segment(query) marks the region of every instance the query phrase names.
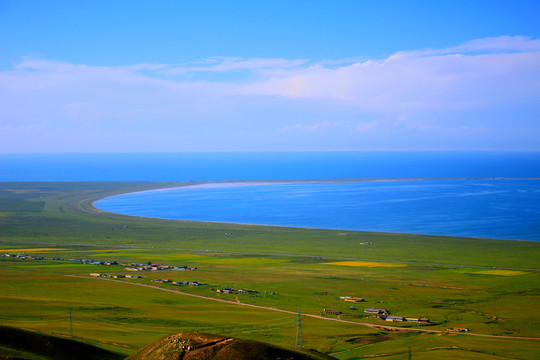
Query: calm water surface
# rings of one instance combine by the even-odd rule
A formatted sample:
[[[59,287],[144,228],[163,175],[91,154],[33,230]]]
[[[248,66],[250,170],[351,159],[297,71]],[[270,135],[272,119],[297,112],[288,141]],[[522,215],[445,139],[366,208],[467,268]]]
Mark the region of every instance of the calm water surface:
[[[129,194],[103,199],[95,203],[98,208],[110,212],[147,217],[302,227],[440,235],[540,241],[540,180],[450,180],[446,181],[397,181],[385,182],[274,184],[259,185],[245,184],[231,184],[190,186],[168,190],[150,191]]]
[[[264,185],[253,186],[189,187],[169,191],[132,194],[98,201],[96,205],[107,211],[149,217],[340,229],[533,240],[540,241],[539,180],[470,180],[466,181],[426,181],[406,182]],[[0,181],[186,181],[308,179],[387,178],[540,178],[540,152],[456,151],[352,151],[348,152],[262,152],[230,153],[174,153],[0,154]]]
[[[355,151],[350,152],[282,152],[212,153],[145,153],[49,154],[0,154],[0,181],[144,181],[172,181],[193,180],[197,181],[230,180],[333,179],[360,178],[495,178],[499,177],[514,178],[540,178],[540,152],[452,151]]]

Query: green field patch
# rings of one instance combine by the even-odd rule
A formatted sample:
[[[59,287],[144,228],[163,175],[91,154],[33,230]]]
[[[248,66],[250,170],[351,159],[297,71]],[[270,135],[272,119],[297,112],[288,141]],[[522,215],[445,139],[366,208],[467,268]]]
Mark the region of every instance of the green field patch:
[[[203,261],[208,259],[212,259],[215,257],[210,256],[186,253],[175,253],[179,250],[172,250],[165,252],[162,250],[144,249],[103,249],[81,250],[80,252],[84,258],[90,258],[92,259],[126,261],[147,263],[149,261],[156,263],[161,263],[183,261]]]
[[[156,254],[156,256],[165,256],[170,259],[207,259],[212,258],[207,256],[194,254],[173,254],[170,253],[166,254]]]
[[[152,250],[145,249],[141,248],[135,248],[131,249],[83,249],[84,253],[108,254],[121,254],[121,255],[134,253],[137,254],[141,252],[143,252],[147,253]]]
[[[43,264],[37,263],[29,263],[31,264],[23,263],[19,263],[18,266],[23,267],[27,269],[50,269],[54,270],[67,269],[74,269],[74,271],[82,270],[87,271],[97,270],[96,265],[84,264],[69,262],[60,262],[56,263],[47,263]],[[120,270],[120,268],[115,268],[116,271]]]
[[[273,266],[285,264],[291,262],[285,259],[269,258],[264,257],[234,258],[207,257],[209,258],[197,260],[203,263],[214,264],[230,265],[247,266]]]
[[[130,308],[118,306],[96,306],[88,307],[84,306],[80,306],[76,309],[82,311],[105,311],[110,312],[108,311],[119,312],[130,312],[133,310]]]

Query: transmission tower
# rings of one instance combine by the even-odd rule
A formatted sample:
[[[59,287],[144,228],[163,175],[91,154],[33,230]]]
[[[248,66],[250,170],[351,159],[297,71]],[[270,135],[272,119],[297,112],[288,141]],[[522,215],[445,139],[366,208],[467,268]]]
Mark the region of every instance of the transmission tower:
[[[411,348],[409,346],[408,359],[408,360],[412,360],[411,352]]]
[[[69,307],[68,330],[68,337],[72,338],[70,337],[74,336],[72,334],[72,315],[71,304]]]
[[[301,315],[300,308],[298,308],[297,325],[297,330],[296,343],[295,348],[300,349],[303,347],[302,338],[302,330]]]

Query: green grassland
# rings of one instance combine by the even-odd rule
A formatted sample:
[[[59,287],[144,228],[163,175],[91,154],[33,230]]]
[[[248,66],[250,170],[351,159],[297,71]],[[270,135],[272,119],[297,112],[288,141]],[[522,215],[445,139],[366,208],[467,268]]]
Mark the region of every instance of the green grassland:
[[[374,356],[385,359],[405,359],[410,346],[414,359],[536,359],[540,354],[540,243],[532,242],[289,228],[139,218],[100,212],[90,205],[98,198],[124,192],[183,185],[187,183],[115,182],[82,182],[78,183],[0,183],[0,253],[7,251],[43,256],[44,260],[0,258],[0,324],[65,336],[69,333],[68,312],[71,306],[73,338],[126,356],[162,336],[181,331],[200,331],[256,340],[290,348],[295,346],[297,311],[301,309],[304,346],[342,359],[360,359]],[[142,272],[143,279],[98,279],[89,277],[89,273],[128,274],[122,266],[91,265],[66,260],[72,258],[161,264],[197,267],[195,271]],[[364,307],[383,307],[400,316],[430,318],[430,324],[392,323],[364,317]],[[163,278],[206,283],[202,286],[159,284],[150,280]],[[220,294],[214,290],[225,287],[256,290],[256,294]],[[340,301],[339,296],[365,297],[366,302],[356,304]],[[446,328],[470,328],[470,334],[450,334]],[[138,285],[148,285],[205,297],[195,297]],[[340,323],[336,316],[323,314],[323,309],[341,310]],[[0,348],[0,356],[8,356],[13,350]],[[272,309],[242,306],[242,302]],[[217,302],[212,299],[227,300],[232,303]],[[352,304],[359,310],[349,310]],[[381,326],[375,328],[363,323]]]

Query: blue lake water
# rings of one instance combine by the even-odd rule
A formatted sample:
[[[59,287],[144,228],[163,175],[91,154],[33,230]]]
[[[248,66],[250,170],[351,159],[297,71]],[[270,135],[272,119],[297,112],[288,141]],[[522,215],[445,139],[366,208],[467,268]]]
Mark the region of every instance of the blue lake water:
[[[137,180],[160,181],[201,180],[205,181],[218,180],[320,179],[369,178],[450,178],[473,177],[483,178],[498,177],[520,178],[531,177],[540,178],[540,152],[455,151],[360,151],[356,152],[295,152],[199,153],[141,153],[47,154],[0,154],[0,181],[106,181]]]
[[[168,190],[150,191],[122,195],[100,200],[94,205],[105,211],[139,216],[174,219],[243,223],[300,227],[441,235],[540,241],[540,180],[447,180],[443,181],[406,181],[339,183],[306,183],[257,185],[247,184],[230,184],[190,186]]]
[[[150,217],[340,229],[532,240],[540,241],[540,200],[538,180],[506,180],[429,181],[360,183],[341,183],[208,187],[189,187],[172,191],[134,194],[99,201],[96,205],[108,211]],[[355,151],[349,152],[263,152],[229,153],[134,153],[54,154],[0,154],[0,181],[128,181],[132,180],[163,181],[270,180],[287,179],[406,178],[540,178],[540,152],[460,151]]]

